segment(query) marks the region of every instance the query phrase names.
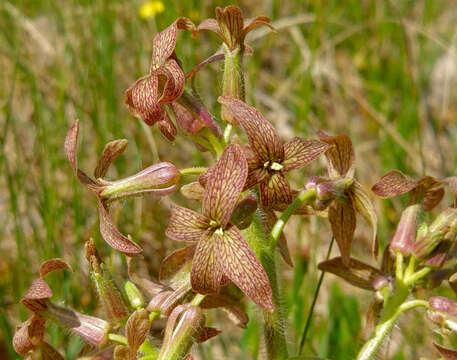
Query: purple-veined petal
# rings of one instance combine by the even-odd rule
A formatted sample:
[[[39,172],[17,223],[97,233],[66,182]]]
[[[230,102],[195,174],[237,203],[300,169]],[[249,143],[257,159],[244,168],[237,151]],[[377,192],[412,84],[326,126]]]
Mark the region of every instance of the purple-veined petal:
[[[199,241],[205,233],[209,226],[209,220],[204,216],[189,209],[172,204],[171,207],[171,216],[166,231],[166,236],[174,240],[181,241]]]
[[[46,308],[47,304],[47,300],[52,297],[53,293],[48,284],[43,280],[43,279],[39,278],[34,280],[30,286],[21,300],[21,303],[30,310],[35,313],[42,310]]]
[[[200,63],[186,74],[186,78],[190,80],[191,80],[193,76],[207,65],[217,61],[222,60],[226,57],[225,56],[222,50],[217,50],[215,53]],[[203,21],[204,22],[208,20],[215,20],[213,19],[208,19]]]
[[[99,159],[96,167],[94,171],[94,176],[96,179],[103,178],[111,165],[125,150],[129,140],[123,139],[117,139],[119,140],[114,140],[106,144],[102,153]]]
[[[40,344],[44,335],[45,327],[45,320],[41,317],[37,315],[33,315],[33,316],[23,323],[17,326],[13,339],[13,347],[15,351],[19,354],[23,355],[34,349],[38,345]]]
[[[438,188],[432,190],[426,191],[423,202],[423,208],[425,211],[429,211],[436,207],[441,201],[445,194],[445,192],[444,188]]]
[[[211,327],[203,327],[196,340],[196,342],[200,344],[205,342],[219,335],[222,331],[216,329]]]
[[[320,139],[328,144],[333,146],[327,150],[325,154],[328,161],[328,173],[331,178],[344,177],[348,177],[352,178],[354,176],[355,166],[354,162],[355,156],[352,142],[347,134],[343,134],[334,136],[330,136],[319,130],[318,135]]]
[[[177,23],[176,21],[162,31],[156,34],[153,41],[151,72],[156,70],[162,66],[165,62],[173,53],[176,45],[178,29]]]
[[[165,111],[162,104],[159,103],[158,84],[158,77],[155,75],[148,75],[139,79],[125,91],[125,102],[128,106],[132,114],[142,119],[147,124],[151,126],[162,119],[163,119]]]
[[[417,187],[417,182],[409,178],[401,172],[397,170],[393,170],[383,175],[381,179],[373,186],[371,190],[378,196],[382,198],[388,198],[400,195],[410,191]]]
[[[166,81],[162,94],[158,101],[161,102],[171,102],[175,100],[181,96],[184,90],[185,82],[185,76],[182,69],[177,62],[173,59],[169,59],[157,72],[158,75],[165,76],[167,80]]]
[[[162,118],[158,121],[158,128],[159,130],[165,138],[171,142],[174,141],[175,138],[177,134],[177,130],[174,124],[170,118],[169,117],[166,111],[165,111]]]
[[[260,183],[267,181],[270,176],[269,172],[265,169],[261,168],[259,168],[255,169],[249,170],[245,185],[243,190],[247,190]]]
[[[190,245],[175,251],[166,257],[165,257],[160,266],[159,279],[162,282],[167,282],[187,263],[191,262],[195,251],[196,245]]]
[[[220,226],[225,227],[229,220],[233,210],[243,189],[247,177],[248,169],[246,159],[240,146],[236,144],[231,144],[225,148],[218,162],[214,167],[208,180],[206,185],[205,192],[202,204],[203,214],[210,219],[216,221]]]
[[[243,22],[244,24],[243,15],[241,9],[237,6],[231,5],[224,8],[216,8],[216,20],[218,24],[220,35],[223,40],[229,48],[231,50],[233,50],[240,45],[239,41],[243,36]]]
[[[234,226],[230,226],[220,235],[214,232],[213,236],[215,243],[215,255],[219,264],[224,274],[233,282],[249,297],[259,306],[268,311],[274,310],[272,298],[272,293],[268,277],[258,259],[250,248],[238,229]]]
[[[284,204],[290,204],[292,201],[292,196],[291,189],[289,183],[284,174],[279,172],[274,174],[266,181],[260,183],[260,200],[262,207],[267,208],[273,208],[276,206],[280,206]]]
[[[51,345],[46,342],[43,341],[40,345],[41,355],[41,359],[44,360],[64,360],[64,357]]]
[[[149,320],[149,312],[145,309],[139,309],[132,313],[127,321],[125,329],[126,329],[126,335],[129,347],[130,359],[137,359],[137,352],[140,347],[147,338],[151,326],[151,322]]]
[[[54,258],[46,261],[41,264],[40,269],[40,277],[43,278],[48,274],[51,272],[58,270],[62,270],[66,269],[72,271],[72,270],[69,264],[62,259],[58,258]]]
[[[330,206],[328,215],[332,230],[333,236],[334,236],[339,248],[343,263],[349,266],[350,260],[350,250],[356,226],[356,220],[355,209],[349,198],[346,204],[336,201]]]
[[[134,256],[138,254],[142,251],[141,247],[131,240],[119,232],[119,231],[113,223],[105,204],[104,204],[99,199],[98,203],[99,215],[100,228],[100,232],[103,238],[112,248],[121,252],[129,256]]]
[[[245,328],[248,321],[248,317],[246,313],[241,306],[238,300],[236,300],[227,295],[223,294],[211,294],[206,296],[199,306],[204,309],[222,308],[227,314],[227,315],[232,322],[239,327]]]
[[[244,20],[243,37],[244,37],[251,31],[255,28],[261,26],[266,26],[272,30],[275,31],[274,27],[270,24],[270,18],[266,16],[257,16],[257,17],[245,19]]]
[[[284,160],[284,150],[279,137],[275,129],[255,108],[249,106],[240,100],[221,96],[218,100],[221,104],[226,106],[236,120],[242,127],[248,137],[251,149],[255,153],[258,160],[262,164],[268,161],[274,161],[280,163]]]
[[[164,289],[164,285],[157,284],[150,280],[146,278],[140,277],[135,271],[133,263],[134,258],[130,257],[127,257],[128,274],[130,281],[137,285],[145,292],[152,297],[156,295]]]
[[[300,138],[296,137],[288,141],[284,146],[284,160],[281,165],[283,165],[282,171],[286,172],[295,169],[299,169],[304,167],[314,160],[331,147],[326,143],[316,140],[304,140]]]
[[[443,358],[445,360],[457,360],[457,350],[455,350],[448,348],[442,346],[435,343],[434,344],[435,347]]]
[[[215,240],[217,239],[212,231],[207,231],[202,237],[196,248],[192,264],[191,275],[191,284],[194,291],[202,294],[213,293],[218,293],[221,285],[223,271],[217,259],[218,255]]]

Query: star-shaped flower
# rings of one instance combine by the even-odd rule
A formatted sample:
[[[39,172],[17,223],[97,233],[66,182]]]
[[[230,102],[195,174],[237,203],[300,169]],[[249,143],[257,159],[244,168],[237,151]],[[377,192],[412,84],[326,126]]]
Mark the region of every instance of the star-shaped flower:
[[[153,41],[152,60],[151,66],[149,74],[139,79],[127,89],[125,102],[129,107],[130,111],[136,116],[140,117],[145,123],[152,126],[157,122],[160,130],[165,137],[171,141],[175,138],[177,132],[175,126],[169,117],[164,105],[173,102],[181,96],[184,90],[185,82],[185,75],[178,62],[174,52],[176,44],[178,29],[192,30],[195,26],[187,19],[180,16],[175,22],[155,36]]]
[[[214,169],[208,179],[202,203],[202,215],[193,211],[176,205],[172,206],[171,218],[166,231],[167,236],[175,240],[196,243],[196,247],[191,270],[191,283],[194,291],[205,294],[218,292],[221,286],[229,280],[233,281],[242,291],[261,307],[267,310],[274,310],[272,296],[268,278],[262,266],[250,248],[237,227],[229,222],[232,212],[236,205],[244,186],[247,177],[248,167],[243,151],[239,145],[233,144],[226,147]]]
[[[305,140],[295,137],[283,145],[275,129],[256,109],[239,100],[221,96],[218,101],[228,109],[247,134],[250,146],[246,152],[249,171],[245,186],[245,190],[260,183],[260,201],[263,208],[283,208],[282,204],[289,204],[293,199],[293,195],[285,173],[289,171],[303,168],[320,155],[329,149],[330,145],[318,140]]]

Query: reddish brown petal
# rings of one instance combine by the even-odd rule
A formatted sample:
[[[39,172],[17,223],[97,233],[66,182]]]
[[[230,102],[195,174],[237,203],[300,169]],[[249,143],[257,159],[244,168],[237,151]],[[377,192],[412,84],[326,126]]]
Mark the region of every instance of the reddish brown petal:
[[[209,232],[207,232],[201,239],[198,244],[194,255],[191,272],[191,281],[192,289],[196,292],[204,294],[211,293],[217,293],[219,290],[223,273],[221,267],[216,258],[218,256],[215,241],[215,235]]]
[[[175,22],[159,33],[154,37],[153,44],[151,72],[161,67],[169,57],[173,54],[176,44],[178,28],[178,24],[176,20]]]
[[[103,203],[99,199],[98,203],[99,215],[100,228],[100,232],[104,240],[113,248],[129,256],[133,256],[142,252],[141,247],[131,240],[125,236],[120,233],[112,221],[107,209]]]
[[[292,196],[290,187],[289,183],[284,174],[278,172],[270,177],[267,181],[260,183],[260,200],[263,208],[271,208],[285,204],[290,204],[292,201]]]
[[[372,242],[373,254],[377,253],[377,249],[375,247],[376,243],[377,231],[377,216],[372,202],[367,192],[358,181],[354,181],[353,185],[351,187],[350,195],[356,211],[361,214],[370,226],[372,231]]]
[[[443,358],[445,360],[457,360],[457,350],[455,350],[448,348],[442,346],[435,343],[434,345],[435,347]]]
[[[350,250],[356,226],[355,210],[350,200],[348,198],[348,203],[343,204],[338,201],[333,203],[330,207],[328,216],[330,221],[333,235],[339,247],[343,263],[348,265],[350,260]]]
[[[17,326],[13,339],[13,346],[16,352],[22,355],[34,349],[36,345],[40,343],[44,335],[45,327],[45,320],[41,317],[37,315],[33,315],[33,316],[23,323]]]
[[[354,175],[354,162],[355,156],[352,142],[348,136],[344,134],[334,136],[330,136],[320,131],[318,134],[321,140],[333,146],[325,154],[328,161],[328,171],[330,177],[335,178],[342,176],[353,177]]]
[[[64,357],[51,345],[46,342],[42,342],[42,344],[40,345],[42,360],[64,360]]]
[[[248,245],[246,241],[236,227],[232,226],[224,231],[223,235],[214,234],[213,237],[215,241],[217,260],[225,275],[233,282],[249,297],[259,306],[268,311],[274,311],[273,299],[268,277],[259,261]]]
[[[203,343],[210,339],[215,337],[219,335],[221,332],[221,331],[211,327],[203,327],[196,340],[197,343]]]
[[[429,211],[436,207],[441,201],[444,196],[445,192],[446,191],[442,188],[437,188],[439,189],[435,189],[428,191],[426,191],[425,196],[423,202],[423,208],[425,211]]]
[[[246,159],[240,146],[236,144],[231,144],[225,148],[218,162],[214,168],[206,184],[205,193],[202,204],[203,214],[207,217],[217,222],[220,226],[224,227],[228,222],[240,195],[245,183],[248,171]]]
[[[164,289],[164,285],[159,285],[148,279],[141,277],[135,272],[133,262],[133,258],[127,256],[128,274],[129,278],[133,283],[137,285],[145,292],[152,297],[156,295]]]
[[[194,360],[194,358],[191,354],[187,354],[183,359],[184,360]]]
[[[72,270],[69,264],[62,259],[58,258],[54,258],[56,259],[51,259],[46,261],[41,264],[40,271],[40,277],[43,278],[48,274],[51,272],[58,270],[62,270],[67,269],[72,271]]]
[[[274,127],[254,108],[247,105],[241,100],[221,96],[218,100],[219,102],[227,107],[237,122],[239,122],[246,133],[248,137],[251,147],[259,161],[262,164],[268,161],[275,161],[281,164],[284,159],[284,150],[279,137]]]
[[[236,325],[242,328],[246,328],[246,325],[248,321],[248,317],[246,313],[240,305],[239,301],[232,298],[226,295],[222,294],[211,294],[206,296],[200,305],[201,309],[205,309],[222,308],[227,314],[230,320]]]
[[[231,50],[235,49],[239,45],[239,41],[243,36],[243,15],[240,8],[237,6],[231,5],[224,8],[216,8],[216,19],[218,24],[221,37],[230,49]]]
[[[352,258],[350,258],[347,264],[343,263],[341,256],[319,263],[318,268],[323,271],[329,272],[343,279],[352,285],[367,290],[374,290],[373,283],[376,278],[382,275],[381,271],[369,265]]]
[[[169,59],[157,72],[157,74],[164,76],[167,78],[163,91],[162,95],[159,99],[159,102],[171,102],[175,100],[180,97],[184,90],[185,82],[185,76],[181,68],[177,62],[173,59]]]
[[[94,176],[96,179],[103,178],[111,165],[115,160],[119,156],[124,152],[129,141],[125,139],[119,139],[110,142],[106,144],[102,153],[99,159],[96,167],[94,171]]]
[[[34,280],[29,288],[21,300],[21,303],[33,312],[37,312],[43,310],[46,306],[46,300],[52,297],[53,293],[49,286],[43,279],[39,278]]]
[[[266,26],[270,28],[271,30],[275,30],[273,26],[270,24],[270,20],[269,17],[265,16],[258,16],[254,18],[245,19],[244,21],[243,36],[244,37],[251,31],[255,28],[261,26]]]
[[[212,18],[210,18],[202,21],[197,27],[198,31],[203,30],[208,30],[214,32],[219,35],[220,35],[219,28],[219,26],[216,19]]]
[[[158,128],[159,130],[166,139],[172,142],[175,138],[177,134],[177,130],[171,119],[169,117],[167,113],[165,112],[162,119],[158,121]]]
[[[129,107],[132,114],[142,119],[147,125],[152,125],[163,119],[165,111],[162,104],[159,103],[158,98],[159,98],[158,91],[158,77],[155,75],[148,75],[139,79],[125,91],[125,102]]]
[[[151,326],[151,322],[149,320],[149,314],[147,310],[143,309],[138,309],[130,316],[126,324],[126,335],[129,346],[130,359],[137,359],[137,352],[139,348],[147,338]]]
[[[397,170],[393,170],[383,175],[381,179],[373,186],[371,190],[378,196],[382,198],[388,198],[400,195],[410,191],[416,187],[417,187],[417,182],[409,178],[401,172]]]
[[[160,267],[159,278],[160,282],[168,282],[183,266],[191,261],[195,251],[196,245],[191,245],[175,251],[166,257],[162,262]]]
[[[318,157],[323,153],[329,149],[330,145],[320,141],[316,140],[304,140],[300,138],[295,137],[284,145],[284,152],[285,150],[284,160],[282,163],[283,167],[282,171],[286,172],[295,169],[299,169],[304,167]]]
[[[209,226],[209,221],[206,217],[191,210],[172,204],[171,207],[171,216],[166,231],[166,235],[173,240],[182,241],[199,241]]]

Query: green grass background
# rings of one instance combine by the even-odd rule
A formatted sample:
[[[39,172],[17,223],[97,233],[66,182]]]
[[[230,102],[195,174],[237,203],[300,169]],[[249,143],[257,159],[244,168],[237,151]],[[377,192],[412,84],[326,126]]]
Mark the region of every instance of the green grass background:
[[[148,70],[154,33],[168,25],[178,16],[188,16],[196,23],[213,15],[215,6],[227,6],[229,2],[208,0],[164,1],[165,11],[155,18],[141,19],[137,13],[142,1],[38,0],[0,1],[0,359],[18,358],[10,345],[15,326],[27,318],[28,312],[17,303],[37,273],[40,262],[52,257],[63,257],[73,265],[74,273],[54,274],[50,281],[56,299],[81,311],[97,312],[97,300],[90,288],[82,244],[92,235],[118,280],[125,277],[125,263],[121,257],[112,253],[100,239],[94,198],[75,180],[62,151],[65,133],[76,118],[81,120],[80,167],[91,171],[105,143],[115,138],[127,138],[130,146],[109,174],[112,178],[126,176],[155,161],[147,135],[152,134],[160,158],[184,167],[207,164],[208,157],[199,153],[187,139],[181,137],[173,144],[167,143],[154,127],[149,133],[130,115],[123,103],[123,93],[132,82]],[[442,177],[455,174],[457,61],[455,51],[457,32],[457,6],[454,0],[383,1],[367,0],[322,1],[288,0],[245,1],[239,3],[249,16],[269,15],[277,29],[275,33],[255,32],[247,39],[255,54],[246,60],[248,102],[258,107],[277,128],[284,140],[295,136],[312,137],[319,128],[331,133],[349,133],[356,149],[358,179],[369,188],[385,171],[396,168],[415,176],[426,174]],[[353,359],[361,344],[364,314],[370,301],[370,295],[343,284],[332,276],[326,275],[305,349],[306,355],[332,359]],[[295,263],[293,270],[284,266],[283,298],[288,310],[288,338],[291,351],[295,352],[318,278],[317,263],[324,258],[330,237],[325,221],[295,218],[288,227],[287,232]],[[117,213],[119,227],[144,246],[147,265],[144,269],[154,279],[162,258],[178,245],[163,236],[167,218],[167,202],[146,198],[126,201]],[[259,339],[261,331],[256,310],[249,306],[251,319],[248,329],[244,331],[229,327],[219,338],[196,348],[195,353],[202,359],[251,359],[264,351]],[[424,325],[423,312],[417,311],[403,318],[384,350],[385,358],[406,359],[437,358],[432,349],[432,332]],[[187,71],[218,49],[217,38],[211,34],[202,34],[195,40],[188,34],[181,34],[176,51]],[[217,113],[217,95],[221,89],[220,76],[221,64],[212,64],[197,76],[197,86],[206,105]],[[392,232],[404,199],[375,202],[380,222],[380,243],[385,244]],[[68,359],[75,358],[83,344],[78,340],[50,325],[48,340],[63,351]],[[369,255],[369,231],[360,220],[353,253],[356,257],[373,262]],[[322,174],[323,163],[316,163],[309,170],[293,173],[291,179],[298,188],[308,174]],[[209,317],[217,325],[223,317],[213,312]],[[172,199],[183,202],[178,194]]]

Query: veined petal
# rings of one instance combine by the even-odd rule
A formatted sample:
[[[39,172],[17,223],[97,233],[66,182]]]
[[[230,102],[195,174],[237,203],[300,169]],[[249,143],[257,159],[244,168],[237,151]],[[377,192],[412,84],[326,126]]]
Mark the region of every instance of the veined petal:
[[[47,299],[51,298],[53,294],[48,284],[43,280],[43,279],[39,278],[34,280],[21,300],[21,303],[30,310],[35,313],[42,310],[46,307],[46,303]]]
[[[164,111],[163,116],[158,122],[158,128],[159,130],[166,139],[173,142],[177,134],[177,130],[174,124],[168,115],[166,111]]]
[[[215,244],[215,240],[216,238],[213,232],[207,231],[201,238],[196,248],[192,264],[191,275],[191,281],[192,289],[197,292],[202,294],[213,293],[218,293],[220,288],[223,274],[221,267],[217,260],[217,250]]]
[[[165,63],[158,71],[157,69],[157,74],[164,76],[167,78],[162,94],[158,101],[161,102],[171,102],[175,100],[181,96],[184,90],[185,82],[185,76],[181,68],[177,62],[173,59],[168,59]]]
[[[234,324],[242,328],[246,328],[246,325],[248,321],[248,317],[246,313],[243,309],[238,300],[234,299],[228,295],[222,294],[212,294],[206,296],[200,305],[201,309],[205,309],[222,308],[227,314],[230,320],[234,322]]]
[[[336,201],[330,206],[328,215],[332,230],[333,236],[334,236],[340,250],[342,260],[345,265],[350,265],[350,250],[356,226],[356,217],[354,207],[349,198],[346,204]]]
[[[321,140],[333,146],[327,150],[325,154],[328,161],[328,173],[331,178],[344,177],[344,176],[353,178],[355,169],[354,164],[355,156],[352,142],[349,137],[345,134],[330,136],[319,130],[318,134]]]
[[[214,32],[220,36],[219,26],[217,20],[213,18],[209,18],[204,20],[198,25],[197,29],[198,31],[203,30],[208,30]]]
[[[190,245],[175,251],[166,257],[164,259],[161,264],[159,274],[159,280],[162,282],[168,282],[176,273],[180,271],[183,266],[187,263],[191,261],[193,256],[195,252],[196,245]]]
[[[243,37],[245,36],[251,31],[255,28],[261,26],[266,26],[272,30],[275,31],[274,27],[270,24],[270,18],[267,16],[257,16],[257,17],[245,19],[244,20]]]
[[[246,159],[240,146],[236,144],[231,144],[225,148],[217,164],[214,166],[206,185],[205,192],[202,204],[203,214],[210,219],[217,221],[220,226],[225,227],[229,220],[232,212],[243,189],[247,177],[248,169]]]
[[[64,357],[51,345],[44,341],[40,344],[42,359],[43,360],[64,360]]]
[[[232,281],[249,297],[259,306],[268,311],[274,310],[271,288],[269,282],[268,276],[257,258],[250,248],[238,229],[234,225],[224,231],[223,236],[215,233],[213,236],[216,246],[215,251],[219,265],[222,269],[224,274]]]
[[[72,270],[69,264],[62,259],[58,258],[54,258],[46,261],[41,264],[40,269],[40,277],[43,278],[48,274],[54,271],[67,269],[68,270]]]
[[[259,161],[263,164],[268,161],[273,161],[281,163],[284,159],[284,149],[281,143],[279,136],[273,126],[254,108],[247,105],[241,100],[221,96],[218,100],[221,104],[227,107],[237,122],[242,126],[248,137],[251,147]]]
[[[167,59],[171,56],[174,51],[176,45],[178,28],[176,21],[162,31],[156,34],[153,41],[151,72],[157,69],[163,65]]]
[[[284,153],[285,151],[284,160],[282,163],[283,167],[282,171],[289,171],[293,169],[299,169],[304,167],[330,148],[330,145],[321,141],[315,140],[304,140],[300,138],[295,137],[284,145]]]
[[[123,139],[117,139],[119,140],[114,140],[106,144],[102,153],[99,159],[96,167],[94,171],[94,175],[95,179],[103,178],[111,165],[125,150],[129,140]]]
[[[270,175],[267,170],[266,170],[262,168],[258,168],[250,170],[249,170],[246,182],[244,187],[244,191],[245,190],[249,189],[258,184],[266,181],[270,176]]]
[[[166,231],[166,236],[174,240],[181,241],[199,241],[205,233],[209,226],[209,219],[204,216],[189,209],[172,204],[171,207],[171,216]]]
[[[378,196],[382,198],[388,198],[400,195],[410,191],[416,187],[417,187],[417,182],[409,178],[401,172],[397,170],[393,170],[383,175],[381,179],[373,186],[371,190]]]
[[[267,181],[260,183],[260,198],[262,207],[267,208],[272,208],[278,205],[286,204],[290,204],[292,202],[292,198],[291,189],[289,183],[284,174],[280,173],[276,173],[271,176]]]
[[[131,240],[122,234],[121,234],[112,221],[107,209],[100,199],[98,202],[99,216],[100,228],[100,232],[104,240],[113,248],[129,256],[134,256],[138,254],[142,251],[141,247]]]
[[[444,347],[436,343],[433,344],[443,358],[445,360],[457,360],[457,350],[452,349]]]
[[[23,323],[17,326],[13,339],[13,347],[17,353],[23,355],[34,349],[38,345],[40,344],[44,335],[45,327],[45,320],[41,317],[37,315],[33,315],[33,316]]]
[[[237,6],[231,5],[224,8],[216,7],[216,18],[218,25],[221,37],[228,47],[232,50],[239,46],[239,42],[243,35],[243,15],[241,9]]]
[[[158,86],[158,77],[155,75],[148,75],[139,79],[125,91],[125,102],[128,106],[132,114],[141,118],[146,124],[151,125],[162,119],[165,111],[162,104],[159,103]]]

